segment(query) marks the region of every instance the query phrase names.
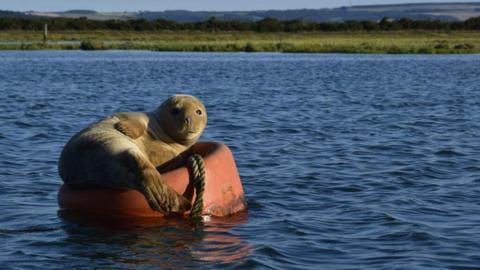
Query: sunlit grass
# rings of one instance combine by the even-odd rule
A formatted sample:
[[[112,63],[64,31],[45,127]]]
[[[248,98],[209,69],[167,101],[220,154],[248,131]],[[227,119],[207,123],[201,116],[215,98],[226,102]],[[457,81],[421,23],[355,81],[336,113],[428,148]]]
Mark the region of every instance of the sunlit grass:
[[[73,31],[51,32],[47,43],[43,45],[43,36],[40,32],[17,31],[0,31],[0,49],[29,50],[54,49],[80,49],[82,43],[82,48],[97,49],[103,49],[171,51],[210,51],[223,52],[246,51],[271,52],[350,53],[480,53],[480,32],[439,32],[417,31],[380,32],[347,32],[327,33],[319,32],[285,33],[229,32],[189,32],[173,31],[149,32],[121,31]]]

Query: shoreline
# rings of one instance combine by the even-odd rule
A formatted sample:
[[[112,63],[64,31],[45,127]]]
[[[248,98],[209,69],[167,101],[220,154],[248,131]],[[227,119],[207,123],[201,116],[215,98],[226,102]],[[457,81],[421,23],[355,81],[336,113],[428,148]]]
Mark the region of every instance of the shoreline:
[[[480,31],[439,31],[435,32],[425,31],[350,32],[311,32],[289,33],[221,32],[176,31],[139,32],[131,31],[71,31],[53,32],[49,34],[48,42],[44,43],[40,32],[28,31],[0,31],[0,50],[137,50],[183,52],[268,52],[291,53],[340,53],[363,54],[473,54],[480,53]]]

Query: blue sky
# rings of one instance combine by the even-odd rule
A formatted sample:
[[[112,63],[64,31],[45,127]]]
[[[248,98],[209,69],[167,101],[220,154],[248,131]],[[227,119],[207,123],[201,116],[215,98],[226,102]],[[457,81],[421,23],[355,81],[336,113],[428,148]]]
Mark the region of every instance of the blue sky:
[[[147,10],[156,11],[176,9],[197,10],[242,10],[285,9],[308,8],[327,8],[352,5],[377,4],[411,3],[428,2],[465,2],[469,0],[373,0],[292,0],[288,1],[282,0],[233,1],[229,0],[0,0],[0,10],[9,10],[24,11],[28,10],[43,11],[62,11],[72,9],[91,9],[99,11],[132,11]],[[470,1],[474,3],[480,1]]]

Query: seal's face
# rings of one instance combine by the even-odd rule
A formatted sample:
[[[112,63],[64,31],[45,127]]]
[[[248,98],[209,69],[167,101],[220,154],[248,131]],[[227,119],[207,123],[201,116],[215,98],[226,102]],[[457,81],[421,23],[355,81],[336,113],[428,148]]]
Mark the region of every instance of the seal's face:
[[[206,110],[202,102],[195,97],[187,95],[176,95],[171,97],[160,106],[161,114],[160,118],[161,120],[161,125],[171,138],[180,143],[185,144],[190,144],[195,142],[200,136],[206,126],[207,118]]]

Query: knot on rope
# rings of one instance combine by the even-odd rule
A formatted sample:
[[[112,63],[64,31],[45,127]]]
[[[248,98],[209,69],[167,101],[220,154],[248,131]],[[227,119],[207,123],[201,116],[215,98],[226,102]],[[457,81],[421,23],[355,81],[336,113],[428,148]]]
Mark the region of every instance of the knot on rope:
[[[190,182],[193,183],[196,193],[196,197],[189,215],[190,219],[195,220],[201,219],[201,215],[203,210],[203,196],[205,188],[205,169],[204,162],[202,158],[199,154],[193,154],[188,158],[187,162],[187,166],[189,170]]]

